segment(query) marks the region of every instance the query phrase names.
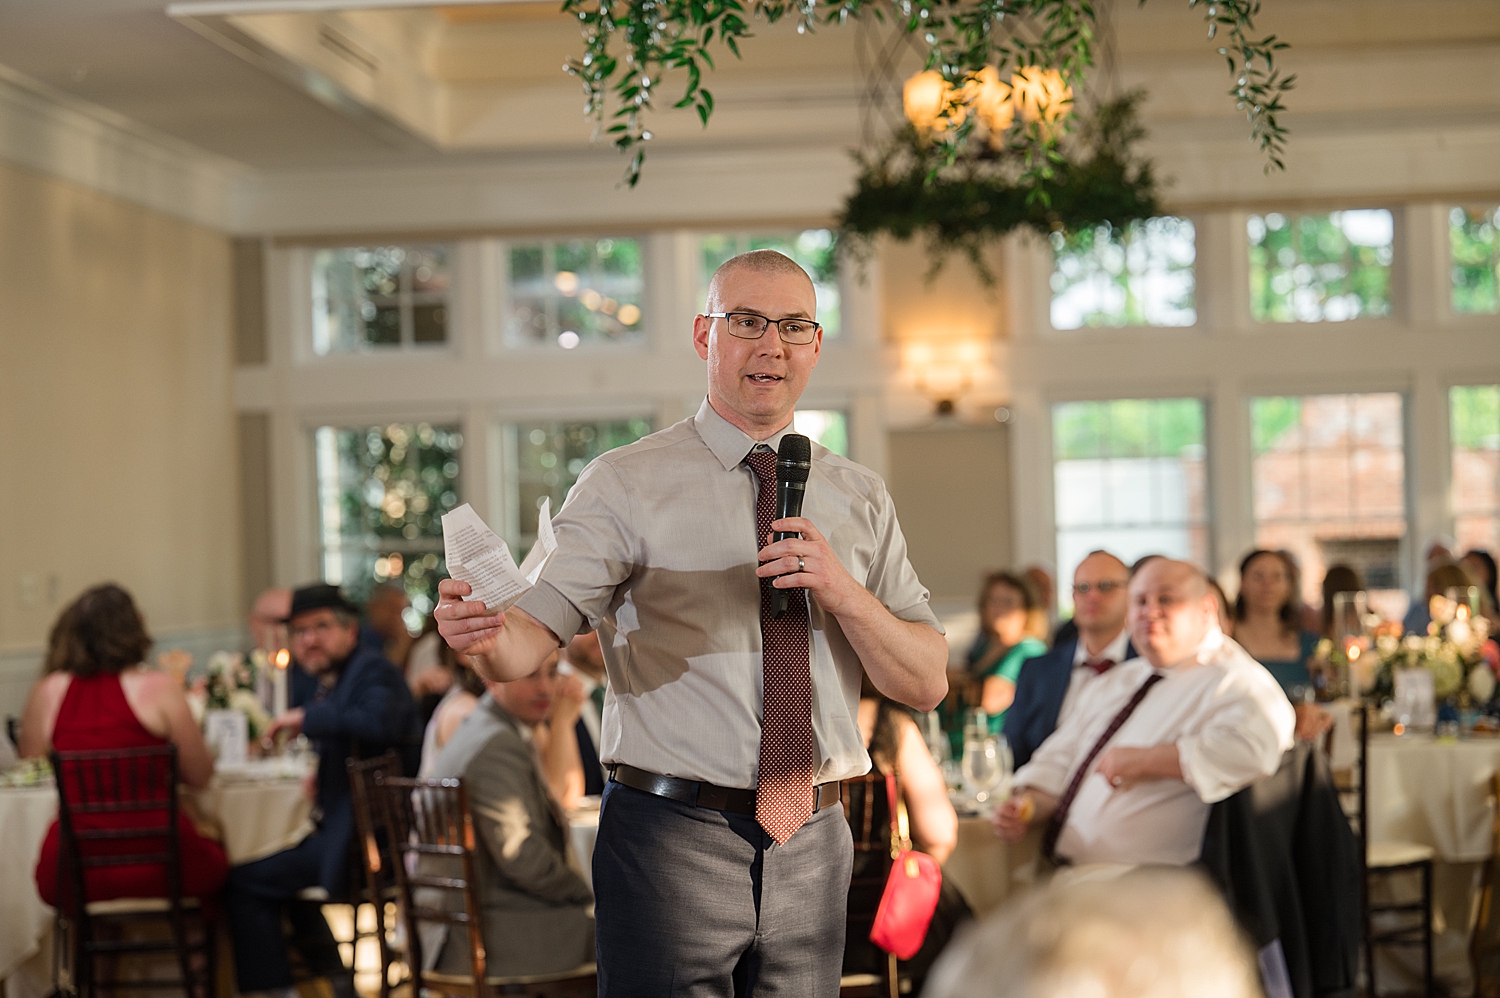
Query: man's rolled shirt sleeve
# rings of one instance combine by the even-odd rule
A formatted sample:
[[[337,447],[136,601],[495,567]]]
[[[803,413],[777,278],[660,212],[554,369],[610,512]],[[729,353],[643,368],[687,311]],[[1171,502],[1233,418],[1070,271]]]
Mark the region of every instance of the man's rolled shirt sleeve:
[[[552,524],[558,544],[536,585],[519,599],[515,605],[552,630],[563,645],[582,630],[595,628],[607,611],[617,587],[627,580],[636,563],[630,492],[617,469],[598,458],[584,469]]]
[[[1295,713],[1281,690],[1267,674],[1265,683],[1251,682],[1223,699],[1196,730],[1178,739],[1176,744],[1184,780],[1205,803],[1211,804],[1228,797],[1258,779],[1276,773],[1283,753],[1293,745]],[[1246,678],[1242,675],[1233,679],[1243,683]]]

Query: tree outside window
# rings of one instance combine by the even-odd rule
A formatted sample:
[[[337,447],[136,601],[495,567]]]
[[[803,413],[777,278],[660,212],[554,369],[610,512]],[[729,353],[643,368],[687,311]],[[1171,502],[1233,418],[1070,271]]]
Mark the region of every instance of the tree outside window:
[[[461,503],[460,467],[463,438],[457,426],[422,423],[395,423],[356,427],[322,426],[314,432],[324,580],[342,586],[350,599],[362,604],[375,584],[396,581],[404,587],[418,617],[428,614],[436,604],[438,581],[446,575],[440,517]]]
[[[315,251],[312,266],[313,318],[313,349],[317,355],[439,345],[447,342],[451,283],[450,248],[444,245],[348,247]]]
[[[506,538],[520,559],[536,541],[539,505],[544,497],[550,499],[553,516],[561,508],[569,492],[586,466],[601,454],[639,439],[651,432],[651,419],[643,416],[608,420],[544,420],[513,423],[504,426],[508,517]]]
[[[1452,294],[1452,308],[1458,314],[1500,314],[1500,207],[1489,206],[1482,208],[1452,208],[1449,217]]]
[[[1159,217],[1129,223],[1122,231],[1107,223],[1071,234],[1053,233],[1050,239],[1053,251],[1051,319],[1053,327],[1060,330],[1090,327],[1161,326],[1190,326],[1196,322],[1195,291],[1195,228],[1189,219],[1174,217]]]
[[[1500,385],[1454,387],[1450,391],[1450,427],[1452,447],[1452,503],[1455,519],[1455,536],[1461,550],[1480,548],[1500,553]]]
[[[644,282],[641,241],[632,238],[606,237],[590,239],[550,240],[510,243],[507,250],[507,307],[504,322],[504,337],[511,346],[552,345],[571,350],[583,344],[643,342],[644,338]]]
[[[1250,216],[1246,225],[1250,244],[1249,271],[1252,316],[1261,323],[1340,321],[1363,317],[1382,317],[1391,315],[1390,285],[1393,254],[1394,224],[1391,211],[1379,209],[1296,215],[1277,213]]]
[[[1209,555],[1204,405],[1198,398],[1069,402],[1053,405],[1054,500],[1059,578],[1070,579],[1078,563],[1093,549],[1106,549],[1128,563],[1153,552],[1184,559],[1207,568]]]

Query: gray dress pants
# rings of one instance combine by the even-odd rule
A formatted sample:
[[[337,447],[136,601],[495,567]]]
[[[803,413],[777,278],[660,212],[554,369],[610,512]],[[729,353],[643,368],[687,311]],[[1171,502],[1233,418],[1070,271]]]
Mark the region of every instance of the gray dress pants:
[[[853,840],[840,806],[821,809],[783,845],[776,845],[752,817],[688,805],[611,782],[605,791],[593,863],[600,998],[837,998],[842,963]]]

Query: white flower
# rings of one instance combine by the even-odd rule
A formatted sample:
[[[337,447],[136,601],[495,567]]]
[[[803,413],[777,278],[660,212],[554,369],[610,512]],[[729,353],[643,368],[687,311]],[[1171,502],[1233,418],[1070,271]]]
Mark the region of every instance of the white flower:
[[[1470,672],[1468,683],[1469,692],[1479,704],[1487,703],[1494,695],[1496,687],[1496,681],[1494,675],[1488,667],[1482,664]]]
[[[245,714],[252,737],[257,736],[270,723],[270,718],[252,691],[244,689],[238,689],[229,694],[228,701],[230,709],[236,710]]]

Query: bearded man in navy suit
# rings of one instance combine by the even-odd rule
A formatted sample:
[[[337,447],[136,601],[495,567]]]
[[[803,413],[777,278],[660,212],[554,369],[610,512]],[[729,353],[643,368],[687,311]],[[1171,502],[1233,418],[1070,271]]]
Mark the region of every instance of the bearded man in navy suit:
[[[1075,636],[1061,641],[1048,653],[1025,662],[1018,677],[1014,700],[1007,714],[1004,729],[1017,768],[1026,763],[1037,748],[1054,731],[1083,688],[1092,678],[1137,655],[1130,642],[1126,624],[1130,571],[1121,559],[1105,551],[1097,550],[1086,556],[1075,571],[1073,584]]]

